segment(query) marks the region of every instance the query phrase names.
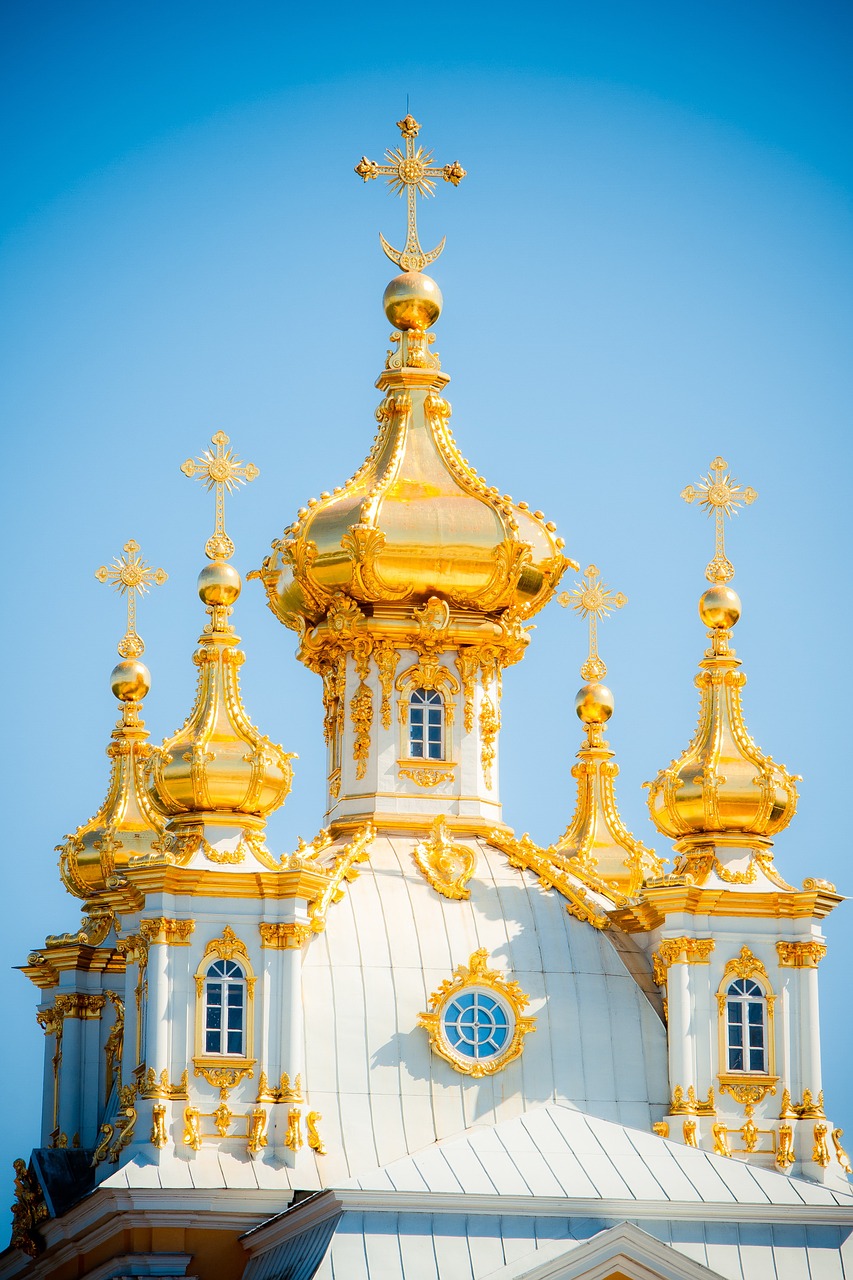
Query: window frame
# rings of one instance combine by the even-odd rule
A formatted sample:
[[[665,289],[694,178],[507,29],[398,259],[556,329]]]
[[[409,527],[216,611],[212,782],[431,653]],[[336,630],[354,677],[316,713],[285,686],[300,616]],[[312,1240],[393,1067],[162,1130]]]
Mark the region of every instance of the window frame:
[[[205,1056],[242,1059],[246,1058],[248,998],[248,986],[244,969],[236,960],[217,957],[210,961],[204,979],[202,997],[203,1003],[202,1016],[204,1041],[203,1046]],[[223,1039],[227,1042],[234,1029],[229,1026],[232,1003],[230,998],[232,990],[238,990],[241,996],[239,1004],[240,1014],[240,1047],[237,1051],[227,1048],[211,1049],[209,1045],[210,1034],[218,1031],[221,1047]],[[209,1012],[217,1006],[222,1014],[227,1011],[228,1017],[222,1018],[220,1028],[214,1028],[209,1025]],[[218,1006],[211,1003],[209,996],[214,982],[221,987],[221,996]],[[237,970],[237,975],[225,972],[220,975],[212,973],[218,965],[225,970],[230,966]]]
[[[774,1017],[775,998],[765,966],[745,944],[741,950],[738,958],[733,958],[726,963],[717,992],[718,1012],[718,1079],[721,1087],[743,1085],[749,1082],[761,1083],[768,1091],[777,1083],[776,1066],[776,1041]],[[763,1070],[729,1069],[729,1053],[728,1018],[729,990],[737,980],[749,980],[759,988],[764,1005],[765,1066]],[[749,1045],[743,1047],[747,1053]]]
[[[760,984],[752,977],[735,978],[731,980],[726,988],[725,1015],[725,1072],[763,1076],[768,1074],[769,1051],[768,1036],[768,1016],[766,995]],[[754,1026],[761,1026],[761,1044],[755,1047],[751,1042],[751,1031]],[[759,1068],[752,1065],[752,1054],[760,1051],[762,1064]],[[760,1008],[760,1020],[754,1023],[750,1011],[753,1007]],[[739,1067],[732,1064],[732,1056],[740,1053],[743,1065]],[[741,1044],[735,1044],[732,1037],[733,1029],[739,1032]],[[738,1017],[733,1020],[731,1015],[733,1007],[738,1011]]]
[[[445,763],[447,759],[447,710],[445,698],[439,690],[416,686],[409,689],[405,733],[406,760],[425,765]],[[438,731],[438,742],[439,754],[435,755],[430,754],[430,730],[437,727]],[[414,752],[415,743],[413,730],[418,727],[421,729],[420,744],[424,752],[420,756]],[[418,711],[423,715],[419,727],[413,717]],[[437,712],[438,725],[432,724],[432,715]]]
[[[195,1011],[195,1027],[193,1064],[197,1074],[203,1075],[209,1082],[218,1071],[233,1069],[242,1074],[249,1074],[256,1063],[253,1053],[255,1012],[254,999],[256,976],[245,945],[227,924],[223,929],[222,937],[209,940],[194,976],[196,992]],[[242,970],[245,993],[243,1008],[243,1051],[238,1053],[208,1051],[206,1035],[207,985],[210,970],[218,960],[231,961]],[[225,1026],[222,1031],[228,1033]]]

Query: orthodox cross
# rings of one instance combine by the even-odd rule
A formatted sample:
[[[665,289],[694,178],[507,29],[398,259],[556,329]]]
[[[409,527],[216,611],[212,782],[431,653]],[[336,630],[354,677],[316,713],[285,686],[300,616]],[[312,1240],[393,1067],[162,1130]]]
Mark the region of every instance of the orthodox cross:
[[[250,463],[243,463],[235,458],[232,450],[225,447],[230,444],[229,437],[220,430],[210,440],[216,452],[206,449],[197,460],[187,459],[179,469],[190,478],[199,477],[205,484],[207,490],[215,489],[215,531],[205,544],[205,552],[210,560],[229,560],[234,552],[234,544],[225,531],[224,514],[224,496],[226,489],[230,494],[241,484],[252,481],[260,474],[258,468]]]
[[[577,582],[573,591],[564,591],[556,598],[563,607],[570,607],[589,622],[589,640],[588,657],[579,670],[584,681],[595,682],[603,679],[607,671],[606,665],[599,655],[597,643],[597,626],[599,621],[615,609],[622,608],[628,599],[623,593],[614,594],[600,580],[600,571],[592,564],[587,567],[582,581]]]
[[[405,148],[386,149],[387,164],[380,165],[364,156],[354,170],[365,182],[384,175],[395,194],[400,195],[406,190],[408,206],[408,224],[406,245],[403,250],[395,250],[380,233],[380,241],[387,256],[405,271],[420,271],[439,257],[445,245],[446,237],[433,249],[425,254],[419,242],[416,221],[416,199],[418,194],[424,197],[433,196],[438,176],[457,187],[467,173],[457,161],[443,166],[432,165],[433,154],[420,146],[415,149],[415,142],[421,126],[409,113],[397,125],[404,140]]]
[[[123,556],[114,558],[111,566],[102,565],[95,573],[97,580],[103,583],[110,581],[118,593],[127,596],[127,629],[116,650],[123,659],[138,659],[144,652],[144,643],[136,630],[136,598],[146,593],[152,584],[161,585],[167,580],[168,574],[161,568],[154,570],[139,556],[140,547],[133,539],[123,546]]]
[[[704,571],[706,578],[713,583],[726,583],[734,577],[736,570],[725,554],[725,519],[737,513],[738,508],[744,504],[751,505],[757,498],[757,492],[749,487],[744,488],[729,474],[725,460],[718,456],[712,462],[708,474],[701,479],[697,486],[689,485],[681,492],[681,497],[690,504],[698,499],[700,506],[705,508],[708,516],[714,515],[716,524],[715,537],[715,555]]]

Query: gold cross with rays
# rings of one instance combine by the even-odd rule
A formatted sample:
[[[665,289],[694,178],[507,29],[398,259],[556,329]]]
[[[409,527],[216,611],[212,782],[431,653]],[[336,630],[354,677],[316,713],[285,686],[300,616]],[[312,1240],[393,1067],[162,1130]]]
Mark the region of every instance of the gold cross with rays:
[[[224,496],[226,489],[230,494],[241,484],[252,481],[260,474],[258,468],[250,463],[243,464],[234,457],[231,449],[225,448],[230,444],[229,437],[220,430],[211,439],[215,452],[207,448],[199,459],[186,459],[180,469],[189,478],[198,477],[202,479],[207,490],[215,489],[215,531],[205,544],[205,552],[210,560],[229,560],[234,552],[234,544],[225,531],[224,514]]]
[[[709,516],[714,515],[716,522],[714,559],[706,566],[705,575],[711,583],[726,583],[734,577],[736,570],[725,554],[725,519],[737,513],[738,508],[744,504],[751,505],[757,498],[757,492],[749,487],[744,488],[729,474],[726,461],[718,456],[711,463],[709,474],[703,477],[697,486],[689,485],[681,492],[681,496],[688,504],[698,500]]]
[[[146,593],[152,584],[161,585],[167,580],[168,574],[161,568],[154,570],[139,556],[140,547],[133,539],[124,544],[122,557],[115,557],[111,566],[102,565],[94,574],[100,583],[110,582],[119,593],[127,597],[127,631],[117,647],[118,654],[124,659],[139,658],[144,652],[144,643],[136,630],[136,598]]]
[[[467,173],[457,161],[443,166],[432,165],[433,152],[424,152],[424,147],[414,147],[421,126],[409,113],[397,125],[404,140],[404,148],[386,149],[387,164],[380,165],[364,156],[354,170],[365,182],[384,175],[395,194],[400,195],[406,190],[408,206],[407,240],[403,250],[395,250],[380,233],[380,241],[387,256],[405,271],[420,271],[439,257],[445,245],[445,236],[434,250],[424,253],[419,242],[416,221],[416,199],[418,194],[426,198],[434,194],[437,177],[457,187]]]
[[[563,607],[572,607],[575,612],[589,621],[589,646],[588,657],[579,670],[584,681],[595,682],[602,680],[607,672],[606,663],[599,657],[597,642],[597,622],[614,610],[622,608],[627,601],[627,597],[621,593],[614,594],[600,580],[600,571],[592,564],[586,568],[583,580],[576,583],[574,591],[564,591],[556,598]]]

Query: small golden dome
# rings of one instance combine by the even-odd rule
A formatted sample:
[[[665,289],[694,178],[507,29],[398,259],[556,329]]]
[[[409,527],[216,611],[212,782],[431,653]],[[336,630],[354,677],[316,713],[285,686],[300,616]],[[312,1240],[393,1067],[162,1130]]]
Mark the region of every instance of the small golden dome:
[[[245,655],[238,649],[239,639],[226,621],[230,602],[236,599],[241,587],[240,575],[228,564],[216,560],[199,574],[199,593],[213,619],[192,658],[199,670],[195,704],[184,726],[155,752],[148,785],[155,803],[170,817],[169,830],[208,823],[245,828],[258,835],[263,832],[266,817],[283,803],[291,787],[293,755],[274,744],[253,725],[243,707],[238,674]]]
[[[575,699],[575,708],[578,716],[584,724],[604,724],[609,720],[613,712],[615,704],[611,690],[601,683],[586,683],[578,692]]]
[[[711,629],[720,630],[729,630],[737,623],[741,615],[741,602],[737,592],[723,584],[716,584],[702,594],[699,603],[699,614],[704,625]]]
[[[442,294],[436,282],[430,277],[418,271],[408,271],[394,278],[386,287],[383,298],[384,310],[390,323],[400,330],[425,330],[431,327],[439,317],[443,304]]]
[[[695,682],[700,694],[699,724],[693,739],[682,756],[660,772],[649,786],[648,804],[651,818],[660,832],[674,841],[676,851],[685,853],[717,842],[756,848],[769,846],[774,836],[788,825],[797,810],[797,778],[759,749],[745,726],[740,696],[747,679],[733,650],[729,649],[729,630],[722,625],[726,618],[737,620],[741,603],[732,589],[717,585],[704,594],[700,608],[703,622],[713,628],[713,647],[705,653]]]
[[[242,584],[240,575],[231,565],[222,560],[215,560],[203,568],[199,574],[197,588],[200,599],[208,606],[221,606],[230,607],[240,595]]]
[[[125,703],[142,701],[149,691],[151,684],[151,677],[150,672],[146,665],[140,661],[131,659],[123,661],[116,665],[111,673],[110,680],[111,691],[116,698]]]

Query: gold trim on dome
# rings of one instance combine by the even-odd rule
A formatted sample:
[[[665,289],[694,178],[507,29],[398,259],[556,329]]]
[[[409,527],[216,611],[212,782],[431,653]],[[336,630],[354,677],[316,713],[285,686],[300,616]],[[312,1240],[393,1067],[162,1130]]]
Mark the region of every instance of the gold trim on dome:
[[[808,968],[816,968],[827,952],[826,945],[815,940],[807,941],[777,941],[776,946],[778,957],[779,967]]]
[[[536,1029],[534,1016],[523,1016],[523,1010],[529,1003],[529,999],[516,981],[507,979],[498,971],[487,968],[488,949],[482,948],[472,953],[467,964],[458,965],[452,978],[444,980],[439,987],[429,998],[430,1011],[418,1014],[418,1024],[427,1030],[432,1049],[458,1072],[477,1078],[493,1074],[502,1069],[522,1053],[525,1035]],[[482,1061],[468,1059],[457,1053],[446,1038],[443,1026],[443,1014],[446,1006],[464,989],[484,989],[500,999],[512,1014],[511,1033],[503,1050],[493,1057]]]
[[[328,878],[324,888],[319,895],[310,903],[308,911],[311,927],[314,933],[321,933],[326,928],[326,919],[329,907],[343,898],[346,884],[356,879],[360,873],[358,864],[370,858],[370,846],[375,836],[375,829],[369,824],[359,831],[354,838],[335,857],[331,867],[323,869]]]
[[[566,909],[569,914],[592,925],[595,929],[606,929],[610,927],[610,921],[589,898],[585,886],[571,878],[570,873],[556,863],[525,833],[518,839],[511,830],[503,831],[492,826],[488,834],[488,842],[506,854],[509,865],[518,869],[531,871],[537,876],[542,887],[556,889],[566,900]]]
[[[445,818],[442,814],[434,820],[429,838],[416,844],[412,850],[413,860],[431,887],[443,896],[453,900],[470,899],[470,891],[466,886],[476,868],[476,851],[471,847],[454,842]]]

